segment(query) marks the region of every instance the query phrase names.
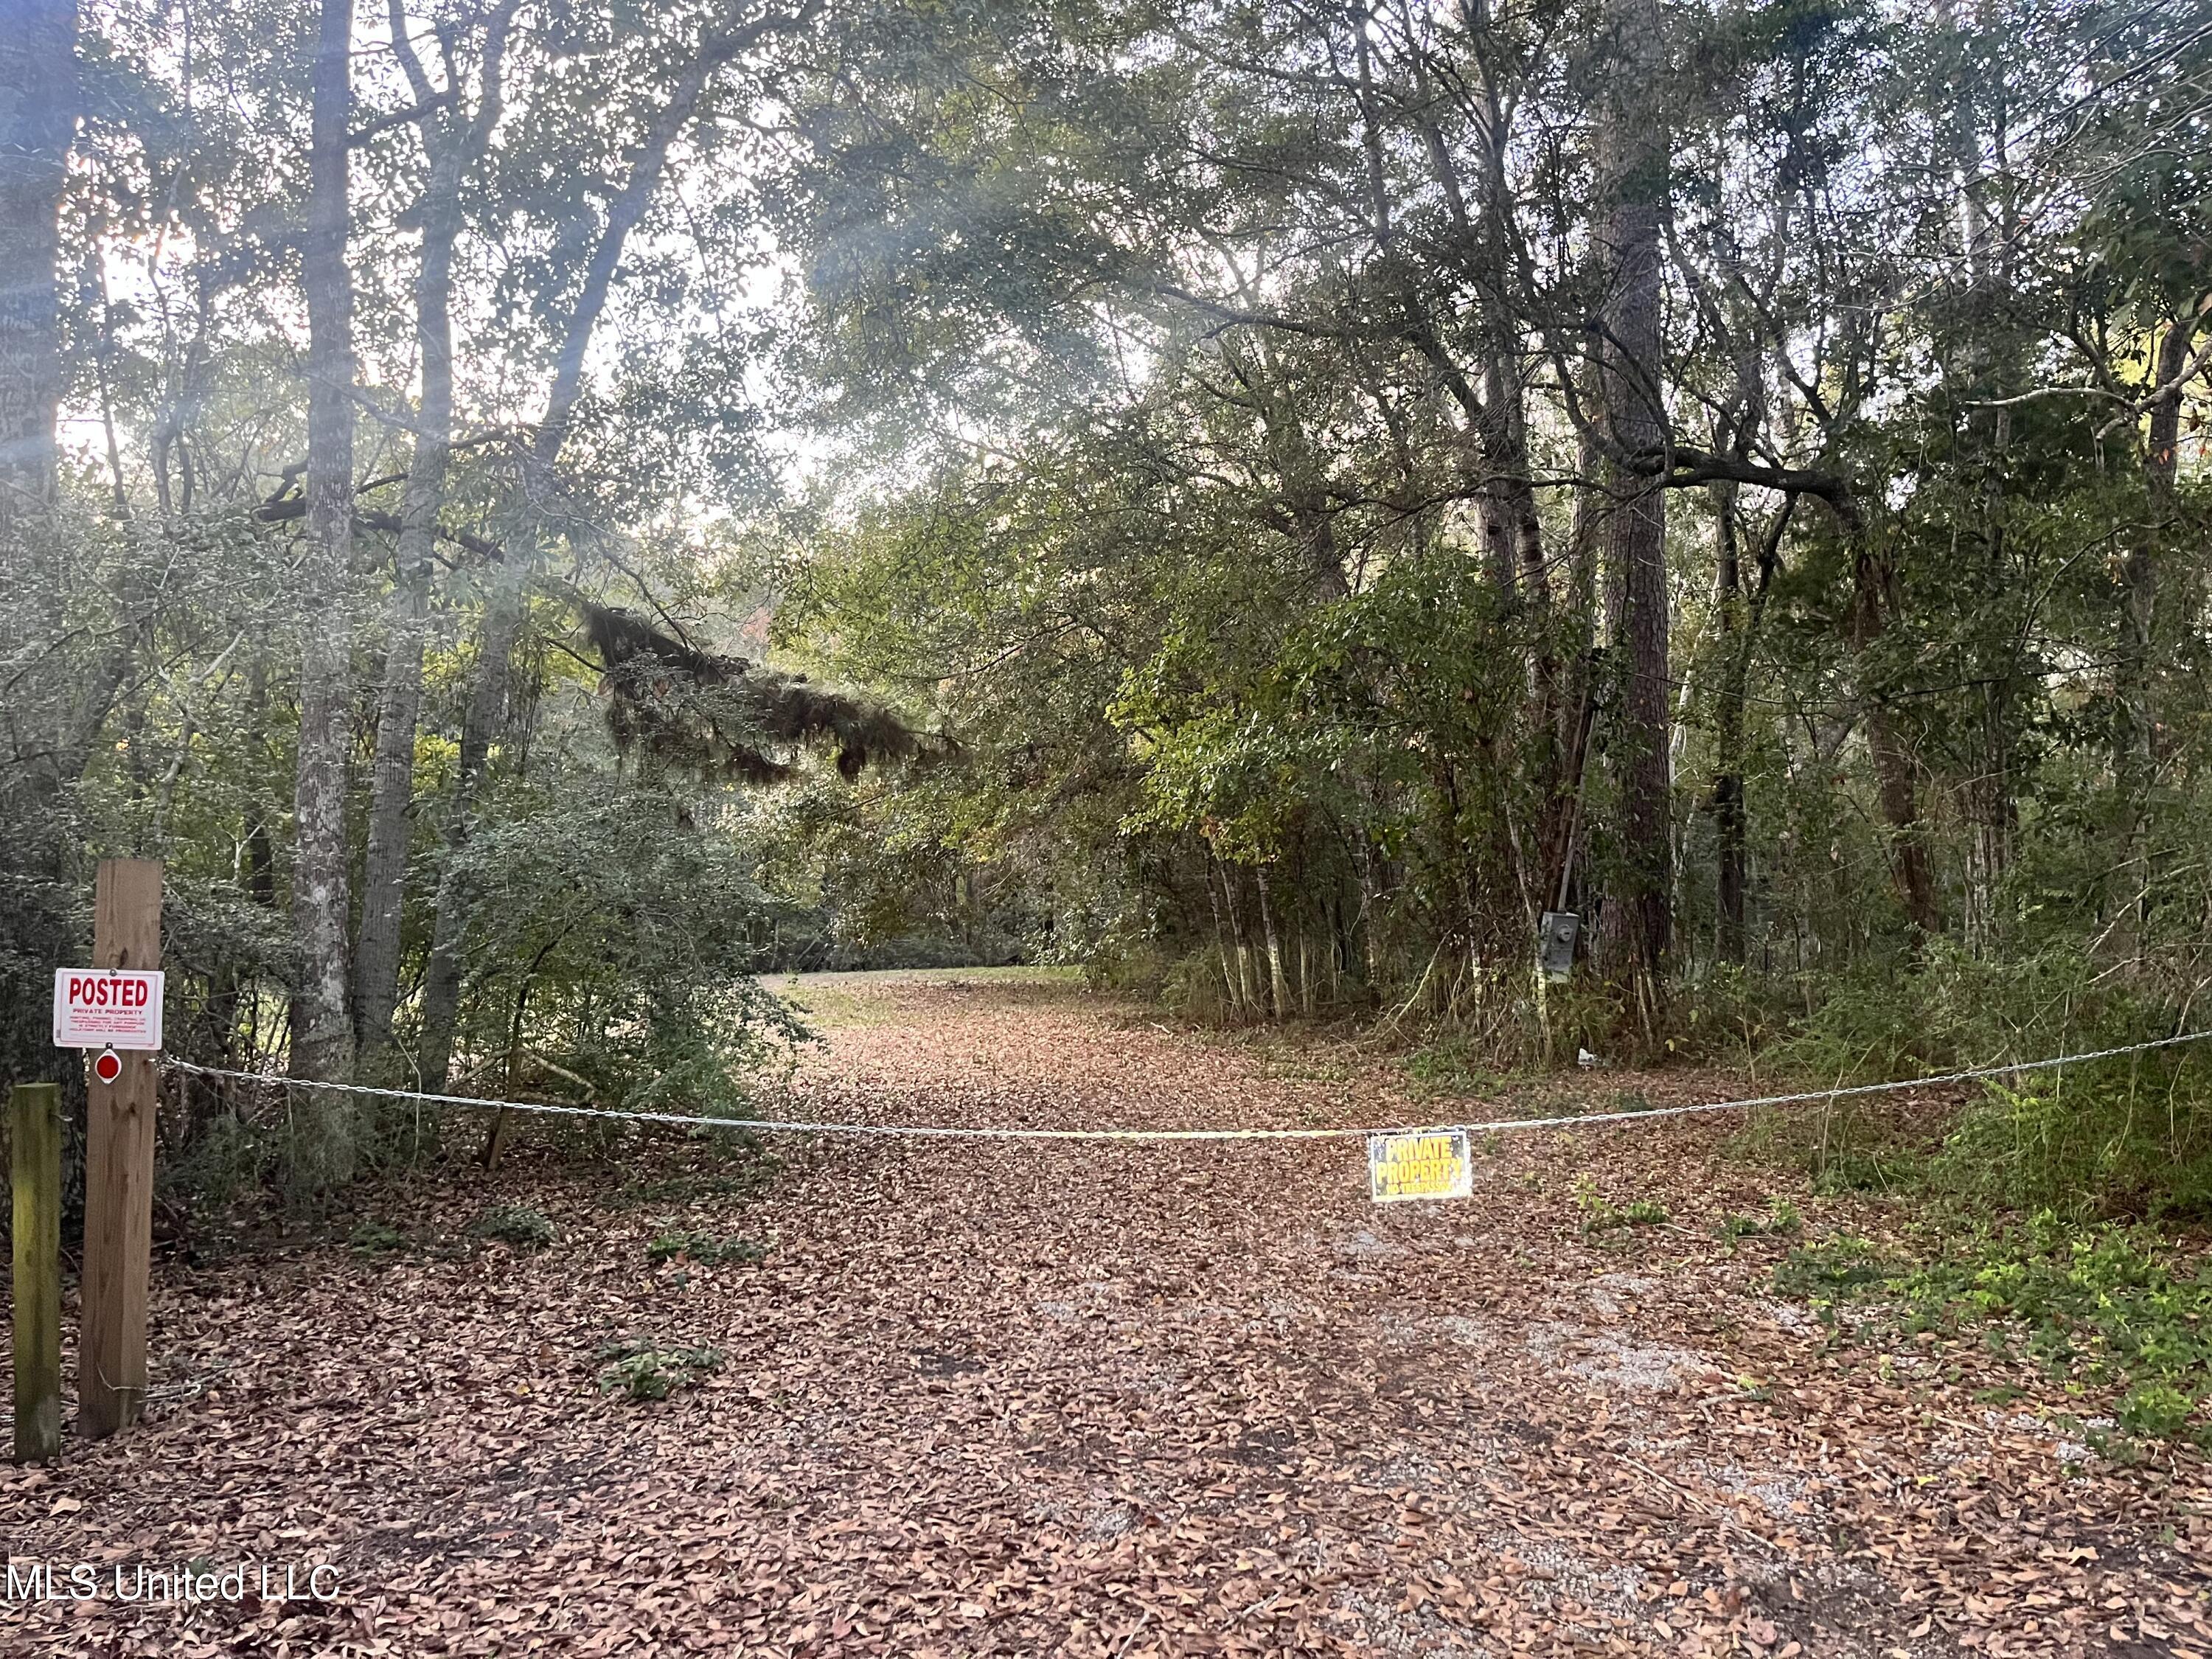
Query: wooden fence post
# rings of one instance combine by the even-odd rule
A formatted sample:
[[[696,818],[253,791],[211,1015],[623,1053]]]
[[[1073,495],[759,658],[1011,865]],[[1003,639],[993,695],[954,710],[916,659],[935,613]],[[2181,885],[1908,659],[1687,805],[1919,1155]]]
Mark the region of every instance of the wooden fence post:
[[[61,1434],[59,1320],[60,1316],[59,1241],[61,1209],[58,1088],[54,1083],[16,1084],[11,1091],[13,1348],[15,1425],[14,1455],[18,1462],[44,1462],[58,1457]]]
[[[88,1079],[85,1235],[78,1388],[78,1432],[86,1438],[104,1437],[137,1421],[143,1409],[147,1381],[147,1322],[155,1106],[155,1054],[134,1051],[123,1054],[121,1073],[112,1085]],[[99,865],[95,897],[94,967],[152,970],[159,968],[162,869],[157,861],[109,860]]]

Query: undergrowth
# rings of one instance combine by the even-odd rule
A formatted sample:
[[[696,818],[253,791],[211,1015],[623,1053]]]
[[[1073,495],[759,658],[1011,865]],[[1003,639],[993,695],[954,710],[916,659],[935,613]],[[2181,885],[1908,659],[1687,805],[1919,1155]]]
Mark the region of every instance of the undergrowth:
[[[692,1346],[663,1348],[647,1339],[632,1337],[604,1345],[595,1357],[606,1364],[599,1375],[601,1393],[619,1393],[632,1401],[662,1401],[678,1390],[693,1386],[721,1368],[725,1356],[718,1349]]]
[[[356,1253],[365,1255],[375,1255],[404,1250],[409,1248],[410,1241],[406,1234],[386,1223],[369,1218],[358,1223],[349,1236],[348,1243]]]
[[[1656,1200],[1638,1198],[1618,1207],[1599,1193],[1593,1181],[1587,1175],[1577,1179],[1575,1190],[1576,1206],[1581,1217],[1582,1231],[1589,1236],[1632,1226],[1664,1225],[1669,1219],[1668,1211]]]
[[[512,1204],[492,1207],[481,1216],[471,1230],[477,1236],[506,1243],[517,1250],[532,1252],[550,1247],[557,1236],[553,1222],[539,1210],[527,1205]]]
[[[2114,1219],[2212,1217],[2212,1043],[2177,1046],[1984,1079],[1978,1097],[1948,1126],[1934,1158],[1859,1100],[1795,1111],[1787,1133],[1825,1191],[1893,1191],[1920,1187],[1966,1201],[1980,1214],[2053,1209]],[[1893,1079],[1994,1062],[2039,1059],[2159,1040],[2201,1023],[2148,988],[2118,987],[2079,948],[2056,948],[2003,963],[1977,960],[1952,947],[1931,947],[1916,971],[1875,963],[1830,981],[1820,1005],[1762,1056],[1761,1071],[1812,1088]]]
[[[2212,1395],[2212,1264],[2200,1261],[2186,1271],[2153,1229],[2073,1222],[2047,1209],[2019,1224],[1940,1237],[1935,1254],[1917,1261],[1889,1254],[1863,1238],[1840,1235],[1793,1250],[1774,1273],[1777,1292],[1804,1300],[1838,1330],[1856,1322],[1906,1335],[1927,1332],[1951,1340],[1977,1340],[2002,1358],[2033,1365],[2057,1382],[2118,1391],[2112,1411],[2120,1435],[2101,1437],[2102,1449],[2124,1457],[2132,1440],[2181,1440],[2212,1445],[2200,1408]]]
[[[1803,1217],[1796,1204],[1778,1195],[1770,1198],[1765,1215],[1724,1213],[1715,1228],[1719,1237],[1731,1244],[1749,1236],[1795,1237],[1803,1231]]]
[[[769,1246],[738,1237],[723,1238],[700,1231],[667,1231],[655,1237],[647,1246],[647,1261],[657,1265],[680,1259],[704,1266],[723,1262],[757,1263],[767,1258]]]
[[[1406,1054],[1402,1065],[1417,1096],[1426,1097],[1448,1097],[1476,1095],[1495,1089],[1503,1079],[1488,1063],[1486,1049],[1465,1035],[1445,1035],[1415,1048]]]

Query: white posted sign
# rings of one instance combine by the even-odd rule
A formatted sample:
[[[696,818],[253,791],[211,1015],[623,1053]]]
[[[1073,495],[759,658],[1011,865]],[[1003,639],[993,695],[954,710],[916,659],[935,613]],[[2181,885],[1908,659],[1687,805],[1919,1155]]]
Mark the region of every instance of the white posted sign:
[[[94,969],[56,969],[53,1005],[53,1040],[56,1046],[85,1048],[112,1047],[120,1050],[159,1050],[162,1043],[162,972]]]

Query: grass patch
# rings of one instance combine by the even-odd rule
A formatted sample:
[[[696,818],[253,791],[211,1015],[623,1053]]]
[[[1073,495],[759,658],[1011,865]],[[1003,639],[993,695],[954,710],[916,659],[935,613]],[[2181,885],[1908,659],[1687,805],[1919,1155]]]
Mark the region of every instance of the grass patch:
[[[1816,1158],[1811,1171],[1815,1194],[1830,1197],[1850,1193],[1896,1194],[1908,1189],[1924,1178],[1925,1160],[1898,1149],[1851,1146],[1835,1150]]]

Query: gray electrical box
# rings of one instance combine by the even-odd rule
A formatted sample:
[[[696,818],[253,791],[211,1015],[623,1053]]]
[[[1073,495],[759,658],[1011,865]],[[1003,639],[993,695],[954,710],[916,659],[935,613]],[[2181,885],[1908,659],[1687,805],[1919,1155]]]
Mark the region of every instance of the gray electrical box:
[[[1558,983],[1571,978],[1579,933],[1580,918],[1577,913],[1562,911],[1546,912],[1541,919],[1538,959],[1547,981]]]

